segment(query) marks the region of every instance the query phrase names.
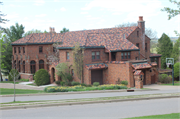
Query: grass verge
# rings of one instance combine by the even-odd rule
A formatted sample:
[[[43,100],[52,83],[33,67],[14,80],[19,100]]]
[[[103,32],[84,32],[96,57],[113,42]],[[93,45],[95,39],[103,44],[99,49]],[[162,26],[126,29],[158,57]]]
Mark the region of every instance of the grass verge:
[[[28,94],[41,93],[46,93],[44,91],[38,90],[34,90],[20,89],[15,89],[15,94]],[[0,93],[1,95],[5,95],[14,94],[14,89],[2,88],[0,88]]]
[[[158,115],[144,116],[140,117],[126,118],[127,119],[179,119],[180,117],[180,113],[172,113],[170,114]]]
[[[0,107],[15,106],[20,106],[24,105],[22,106],[30,105],[45,104],[57,104],[62,103],[60,104],[66,103],[81,102],[99,101],[111,100],[126,99],[142,98],[153,97],[168,96],[179,96],[180,94],[180,93],[168,93],[166,94],[152,94],[140,95],[124,96],[108,97],[92,98],[75,99],[71,99],[55,100],[48,100],[42,101],[44,100],[38,101],[20,101],[12,102],[4,103],[0,103],[1,104]]]
[[[180,86],[180,81],[174,81],[174,86]],[[173,86],[172,83],[173,82],[166,84],[160,84],[162,85],[166,85]]]
[[[14,85],[14,81],[1,81],[0,83],[13,83]],[[15,82],[15,84],[19,84],[21,82]]]

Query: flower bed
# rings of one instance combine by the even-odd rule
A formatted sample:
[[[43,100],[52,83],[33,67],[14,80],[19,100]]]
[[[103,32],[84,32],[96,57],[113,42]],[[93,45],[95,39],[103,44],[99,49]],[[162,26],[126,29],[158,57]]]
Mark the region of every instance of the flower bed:
[[[120,84],[106,84],[104,85],[94,86],[90,87],[86,87],[81,85],[71,86],[66,87],[64,86],[50,86],[45,88],[44,91],[47,92],[63,92],[78,91],[84,91],[99,90],[114,90],[123,89],[127,89],[127,86]]]

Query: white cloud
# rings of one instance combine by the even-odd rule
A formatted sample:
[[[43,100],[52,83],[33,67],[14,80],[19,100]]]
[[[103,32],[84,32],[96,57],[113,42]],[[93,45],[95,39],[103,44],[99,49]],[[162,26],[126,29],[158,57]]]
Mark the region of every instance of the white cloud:
[[[54,2],[59,2],[59,0],[54,0]]]
[[[88,12],[81,12],[81,14],[88,14]]]
[[[11,14],[7,14],[6,16],[3,17],[6,19],[14,19],[19,17],[19,14],[15,13]]]
[[[105,0],[102,4],[102,0],[94,0],[88,4],[83,8],[80,9],[87,11],[90,10],[94,8],[99,8],[99,10],[105,9],[106,10],[112,12],[113,15],[119,15],[123,13],[128,14],[129,14],[129,18],[128,19],[134,18],[135,15],[136,17],[142,15],[148,17],[154,16],[159,14],[156,13],[158,12],[156,11],[160,11],[161,8],[163,8],[160,1],[158,0],[118,0]],[[137,21],[137,18],[136,19]]]
[[[36,17],[44,17],[48,15],[45,14],[41,14],[39,15],[34,16]]]
[[[65,11],[67,10],[63,7],[59,10],[64,11]]]
[[[24,20],[28,20],[30,18],[26,17],[25,16]]]
[[[34,5],[39,6],[43,5],[45,2],[44,0],[35,0],[35,1]]]

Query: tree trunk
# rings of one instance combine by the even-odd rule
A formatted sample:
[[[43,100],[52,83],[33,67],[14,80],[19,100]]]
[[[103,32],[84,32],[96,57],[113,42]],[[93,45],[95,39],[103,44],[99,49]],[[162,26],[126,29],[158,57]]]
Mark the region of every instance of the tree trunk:
[[[3,81],[2,76],[1,70],[0,68],[0,73],[1,81]]]

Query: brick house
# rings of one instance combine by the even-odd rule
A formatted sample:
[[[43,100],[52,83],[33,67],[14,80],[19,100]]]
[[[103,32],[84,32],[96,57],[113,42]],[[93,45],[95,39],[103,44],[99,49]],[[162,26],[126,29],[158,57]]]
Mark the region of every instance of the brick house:
[[[140,83],[138,84],[136,80],[137,75],[142,75],[144,80],[143,80],[141,85],[151,84],[157,82],[158,70],[161,66],[161,58],[160,60],[161,55],[159,54],[150,53],[150,38],[145,35],[145,23],[142,16],[139,16],[138,26],[117,28],[112,28],[91,30],[75,31],[63,33],[55,33],[54,28],[50,28],[50,33],[35,33],[27,36],[16,41],[12,43],[13,49],[13,56],[12,61],[13,63],[13,67],[17,68],[21,74],[21,78],[27,78],[32,79],[32,74],[41,68],[48,70],[50,77],[50,82],[52,83],[57,80],[61,80],[61,78],[56,75],[54,78],[55,68],[58,63],[67,62],[70,68],[71,74],[73,75],[74,81],[80,81],[74,72],[73,67],[73,58],[72,49],[77,42],[83,50],[84,57],[83,66],[83,73],[82,82],[87,84],[91,84],[94,82],[100,82],[100,84],[115,84],[119,80],[128,80],[128,87],[138,87]],[[54,53],[54,49],[52,44],[56,42],[62,43],[58,46],[60,62],[53,62],[50,66],[47,59],[48,54]]]

